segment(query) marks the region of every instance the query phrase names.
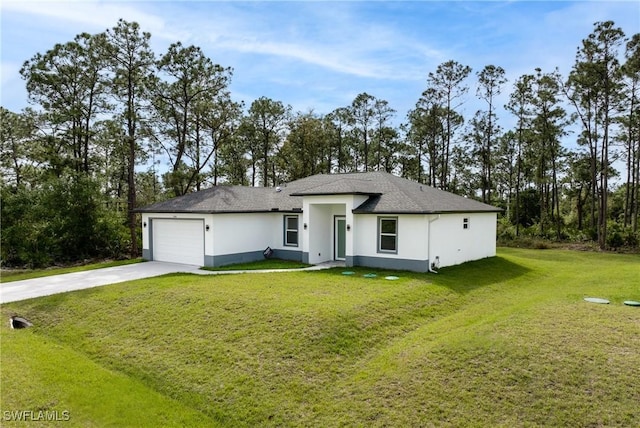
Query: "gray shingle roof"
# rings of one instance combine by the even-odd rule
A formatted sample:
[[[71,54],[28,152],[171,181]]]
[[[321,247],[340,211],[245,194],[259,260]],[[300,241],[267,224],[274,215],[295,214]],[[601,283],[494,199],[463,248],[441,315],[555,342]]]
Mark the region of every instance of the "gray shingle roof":
[[[349,194],[370,195],[369,199],[355,209],[353,213],[379,213],[383,214],[398,213],[422,214],[433,213],[478,212],[500,212],[499,208],[383,172],[332,174],[320,174],[298,180],[282,185],[279,191],[273,188],[258,188],[238,186],[218,186],[148,206],[138,210],[142,212],[171,212],[228,213],[282,211],[286,212],[299,211],[302,207],[302,196],[311,196]]]
[[[214,187],[153,204],[142,208],[137,211],[141,212],[210,213],[232,213],[280,211],[302,210],[302,200],[284,195],[272,188],[266,188],[239,186],[216,186]]]

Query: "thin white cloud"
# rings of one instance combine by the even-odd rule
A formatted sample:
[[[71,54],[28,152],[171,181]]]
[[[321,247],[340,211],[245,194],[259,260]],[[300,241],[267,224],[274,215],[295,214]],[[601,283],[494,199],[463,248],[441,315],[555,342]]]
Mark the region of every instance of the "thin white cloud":
[[[105,2],[92,0],[82,1],[32,1],[28,0],[16,1],[10,0],[1,2],[2,14],[13,13],[30,16],[35,20],[42,20],[42,28],[57,25],[67,26],[72,25],[80,29],[79,32],[98,32],[114,27],[120,18],[133,22],[138,22],[143,30],[151,32],[159,37],[175,40],[183,35],[170,31],[166,27],[164,19],[159,16],[145,12],[129,3],[121,2]]]
[[[293,59],[326,68],[333,71],[350,74],[361,77],[378,77],[382,74],[387,74],[380,65],[370,63],[364,60],[360,61],[355,61],[345,56],[343,52],[339,52],[322,48],[317,46],[283,42],[275,42],[252,40],[241,40],[236,39],[222,42],[217,45],[218,49],[226,49],[233,50],[245,53],[250,53],[262,55],[271,55]]]
[[[427,61],[432,62],[443,57],[441,52],[425,43],[402,34],[402,29],[385,23],[365,22],[358,12],[359,4],[345,3],[332,3],[330,8],[326,3],[287,3],[284,7],[279,4],[267,10],[263,4],[222,2],[206,10],[206,14],[191,14],[175,5],[171,9],[173,13],[171,25],[184,27],[187,32],[191,29],[188,41],[209,49],[214,55],[221,52],[242,54],[246,57],[257,55],[262,58],[268,57],[284,59],[287,63],[298,62],[323,68],[327,71],[347,74],[356,77],[400,80],[413,79],[424,74],[421,65]],[[229,64],[235,68],[237,64]]]
[[[199,45],[213,61],[233,68],[232,96],[250,102],[263,94],[293,105],[297,109],[314,108],[320,112],[336,101],[335,109],[350,102],[355,95],[364,91],[388,100],[402,117],[424,90],[426,76],[444,61],[455,60],[474,68],[474,74],[488,64],[503,66],[510,78],[507,93],[519,74],[532,73],[538,65],[548,72],[558,65],[564,73],[572,64],[579,41],[588,35],[594,20],[613,19],[630,34],[640,28],[639,14],[629,13],[631,2],[373,2],[305,2],[161,1],[58,1],[2,0],[3,48],[2,68],[3,100],[9,93],[6,87],[17,84],[9,75],[18,73],[15,65],[35,54],[51,48],[54,43],[69,41],[74,35],[84,31],[94,33],[113,27],[119,18],[138,22],[143,30],[152,33],[152,47],[161,56],[169,42]],[[475,93],[475,76],[471,76],[469,98],[473,100]],[[7,33],[15,40],[3,40]]]

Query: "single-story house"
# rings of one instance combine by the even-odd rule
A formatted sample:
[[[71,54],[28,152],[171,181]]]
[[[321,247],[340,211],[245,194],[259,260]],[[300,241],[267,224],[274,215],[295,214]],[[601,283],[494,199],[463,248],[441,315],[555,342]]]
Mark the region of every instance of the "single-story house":
[[[434,267],[443,267],[496,255],[496,225],[499,208],[383,172],[367,173],[321,174],[294,181],[275,188],[263,188],[240,186],[218,186],[171,199],[142,208],[143,255],[145,259],[214,267],[263,259],[265,250],[270,249],[273,257],[314,264],[341,259],[348,266],[364,266],[425,272]]]

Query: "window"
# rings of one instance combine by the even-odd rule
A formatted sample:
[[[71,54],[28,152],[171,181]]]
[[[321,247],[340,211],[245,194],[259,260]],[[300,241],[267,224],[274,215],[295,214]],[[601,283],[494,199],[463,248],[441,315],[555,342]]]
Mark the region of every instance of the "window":
[[[380,252],[397,253],[397,218],[383,217],[378,217],[378,229],[379,233],[378,242],[378,251]]]
[[[284,245],[287,246],[298,246],[298,216],[284,216],[284,230],[285,228]]]
[[[469,229],[469,218],[463,218],[463,229]]]

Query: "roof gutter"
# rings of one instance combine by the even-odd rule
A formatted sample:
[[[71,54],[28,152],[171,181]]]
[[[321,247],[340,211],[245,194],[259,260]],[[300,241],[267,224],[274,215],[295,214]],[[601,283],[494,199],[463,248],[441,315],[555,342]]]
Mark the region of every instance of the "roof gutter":
[[[133,210],[133,212],[143,214],[244,214],[267,213],[279,212],[280,213],[301,213],[303,208],[288,208],[284,209],[280,208],[270,208],[272,209],[250,210],[230,210],[226,211],[210,210],[175,210],[167,209],[163,210],[161,209],[157,210],[137,209]]]

